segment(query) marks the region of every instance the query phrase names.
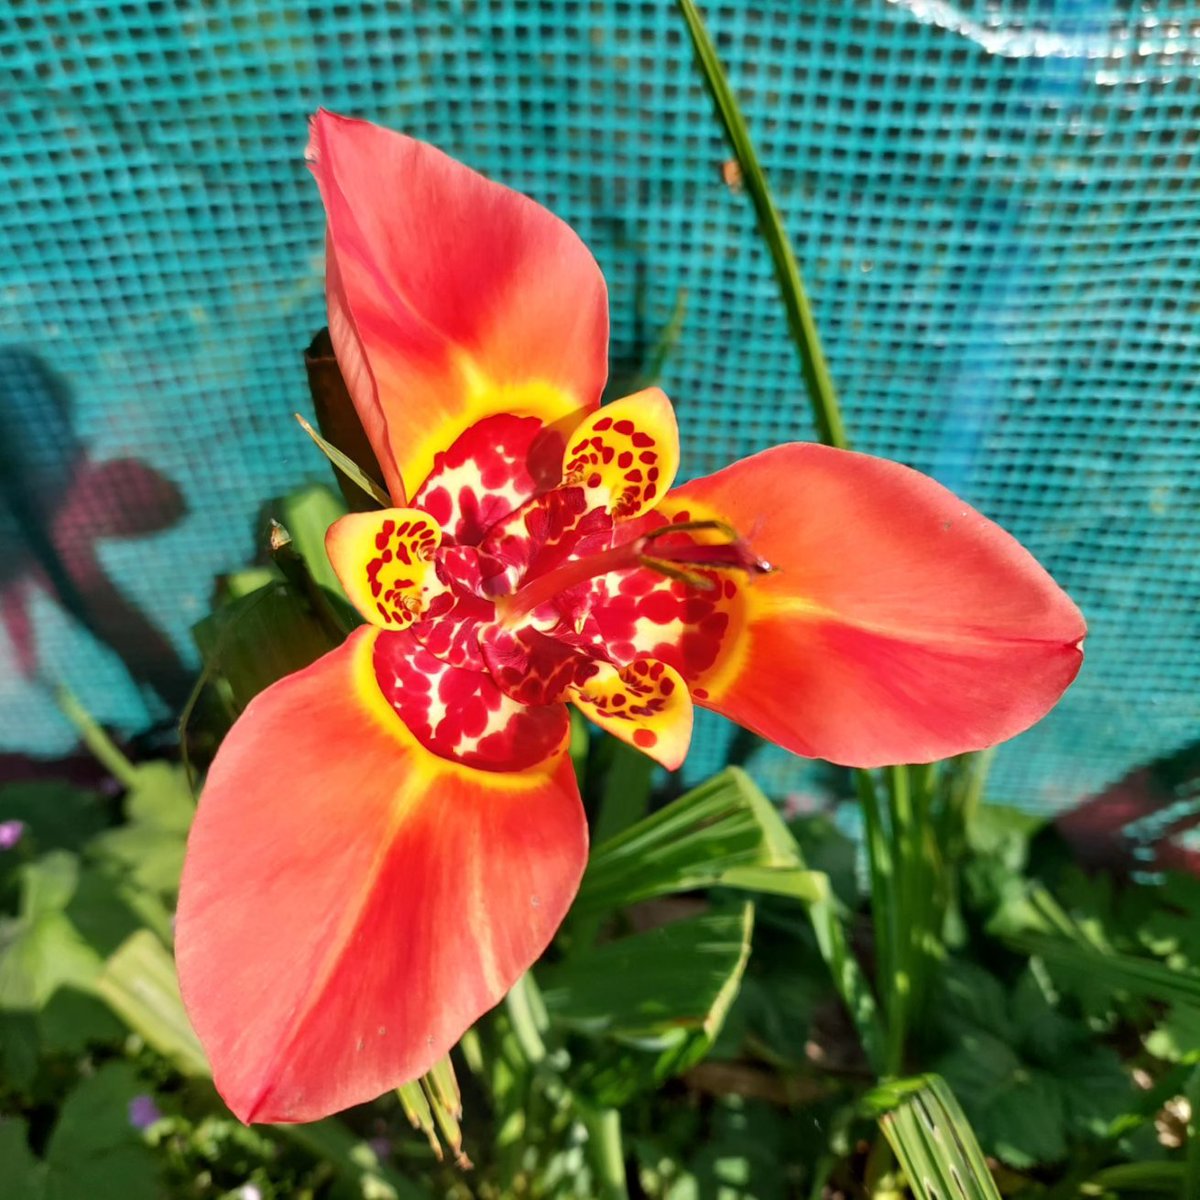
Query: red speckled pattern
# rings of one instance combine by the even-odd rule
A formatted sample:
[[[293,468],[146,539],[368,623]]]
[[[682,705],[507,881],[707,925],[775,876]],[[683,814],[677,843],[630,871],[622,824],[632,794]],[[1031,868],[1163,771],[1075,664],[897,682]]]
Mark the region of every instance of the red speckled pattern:
[[[364,565],[375,607],[386,625],[399,629],[406,628],[418,616],[422,581],[439,540],[437,526],[429,518],[418,516],[400,521],[385,519],[374,540],[375,555]]]
[[[628,517],[653,499],[658,467],[624,456],[657,454],[655,438],[643,438],[633,420],[585,419],[588,436],[566,440],[531,417],[490,416],[469,429],[443,454],[413,500],[440,526],[441,543],[419,551],[430,555],[439,588],[407,630],[380,636],[373,658],[377,680],[386,700],[424,747],[445,758],[484,769],[515,770],[541,760],[560,743],[566,725],[562,702],[571,698],[602,721],[623,704],[660,712],[677,676],[663,668],[703,670],[716,659],[739,585],[719,571],[691,572],[692,583],[670,579],[637,564],[638,538],[664,523],[662,516]],[[655,537],[654,547],[693,543],[693,533]],[[659,735],[647,728],[628,739],[650,751]],[[579,476],[592,455],[599,461],[600,482]],[[536,581],[542,590],[523,607],[524,590]],[[613,489],[608,465],[620,473],[620,487]]]
[[[433,469],[413,498],[413,505],[426,511],[439,524],[447,538],[463,545],[477,545],[489,529],[532,497],[555,487],[560,479],[564,437],[557,430],[545,427],[539,418],[499,414],[486,418],[466,430],[449,449],[435,455]]]
[[[691,573],[708,586],[692,585],[643,566],[593,580],[590,610],[596,630],[613,662],[626,663],[643,656],[667,662],[690,680],[714,666],[730,630],[739,627],[742,589],[753,584],[743,575],[713,570],[696,570]],[[668,524],[661,509],[623,530],[623,536],[635,536]],[[682,533],[663,535],[653,544],[659,548],[693,543],[692,535]],[[683,508],[670,514],[670,524],[690,522],[694,514]]]
[[[518,770],[545,760],[560,744],[566,732],[567,713],[560,704],[529,705],[504,694],[487,671],[455,667],[433,656],[411,633],[381,633],[374,648],[374,667],[380,690],[408,728],[426,748],[441,756],[474,767],[505,771]]]

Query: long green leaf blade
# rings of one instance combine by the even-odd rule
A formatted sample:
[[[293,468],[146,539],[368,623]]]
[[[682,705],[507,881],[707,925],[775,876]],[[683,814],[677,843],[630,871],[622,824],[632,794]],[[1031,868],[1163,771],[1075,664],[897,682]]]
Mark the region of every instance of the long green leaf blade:
[[[297,421],[335,468],[360,489],[384,508],[391,507],[392,502],[386,491],[344,453],[326,439],[305,419],[299,414],[294,414]]]
[[[96,991],[122,1020],[149,1045],[161,1054],[186,1076],[201,1078],[209,1076],[208,1062],[183,1009],[173,961],[169,952],[149,930],[141,930],[130,935],[106,962],[96,982]]]
[[[835,447],[848,448],[848,441],[833,384],[797,261],[758,158],[745,121],[711,39],[693,0],[677,0],[693,43],[698,64],[740,168],[743,185],[754,206],[761,233],[769,253],[783,299],[789,328],[800,358],[803,376],[821,441]]]
[[[907,1178],[916,1200],[1001,1200],[976,1137],[949,1086],[939,1076],[929,1075],[915,1079],[898,1081],[875,1090],[867,1099],[867,1105],[885,1109],[878,1122]]]

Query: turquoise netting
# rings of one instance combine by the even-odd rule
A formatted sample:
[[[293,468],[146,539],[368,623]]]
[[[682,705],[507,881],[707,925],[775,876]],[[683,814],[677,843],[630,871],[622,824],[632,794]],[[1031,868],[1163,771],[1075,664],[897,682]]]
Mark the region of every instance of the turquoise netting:
[[[259,502],[325,470],[289,416],[307,402],[299,351],[322,319],[322,212],[302,159],[306,115],[320,103],[412,132],[548,204],[582,231],[611,281],[615,363],[628,369],[647,357],[686,291],[685,323],[662,376],[683,421],[686,470],[695,475],[781,439],[812,436],[795,361],[747,202],[722,179],[725,149],[672,4],[662,0],[453,0],[298,4],[289,0],[162,0],[145,4],[8,0],[0,14],[3,273],[0,279],[0,629],[0,751],[57,754],[75,740],[54,709],[48,683],[65,679],[96,716],[130,732],[167,713],[194,663],[186,630],[206,609],[212,576],[247,559]],[[1082,604],[1092,624],[1089,658],[1079,682],[1052,718],[1001,752],[995,794],[1034,807],[1056,807],[1198,737],[1200,560],[1197,554],[1200,216],[1200,13],[1193,2],[1114,0],[774,0],[710,4],[707,12],[799,250],[855,442],[931,472],[1022,538]],[[690,770],[700,774],[723,761],[729,730],[713,721],[698,738]],[[753,761],[772,787],[791,779],[786,757],[769,750]]]

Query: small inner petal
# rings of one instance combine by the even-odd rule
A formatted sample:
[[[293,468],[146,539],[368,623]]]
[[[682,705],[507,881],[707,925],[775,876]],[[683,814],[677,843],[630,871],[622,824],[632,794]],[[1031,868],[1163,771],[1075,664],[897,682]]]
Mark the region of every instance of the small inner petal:
[[[643,657],[618,670],[606,664],[580,686],[572,690],[572,700],[585,715],[618,738],[636,747],[670,769],[676,769],[684,760],[690,740],[693,718],[692,706],[686,683],[679,673],[664,662]]]
[[[563,478],[566,483],[584,488],[590,495],[589,507],[604,506],[616,520],[628,520],[654,508],[671,487],[679,462],[678,432],[670,403],[659,389],[651,388],[608,404],[589,416],[569,437],[563,459]]]
[[[333,524],[326,535],[326,547],[332,565],[350,600],[368,622],[384,628],[405,629],[421,616],[444,589],[436,571],[434,557],[441,540],[441,530],[427,514],[416,509],[393,509],[349,514]]]

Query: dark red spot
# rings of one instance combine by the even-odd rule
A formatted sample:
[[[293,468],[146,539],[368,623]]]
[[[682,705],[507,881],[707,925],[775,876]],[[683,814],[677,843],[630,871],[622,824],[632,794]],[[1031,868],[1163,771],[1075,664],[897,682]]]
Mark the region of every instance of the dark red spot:
[[[633,435],[635,428],[633,422],[629,420],[622,420],[615,423],[614,430],[619,434],[626,436]]]
[[[593,427],[595,431],[602,432],[612,427],[613,423],[611,417],[603,417],[595,423]]]
[[[645,449],[654,446],[654,439],[645,433],[640,431],[632,434],[632,442],[633,446],[639,449]]]

